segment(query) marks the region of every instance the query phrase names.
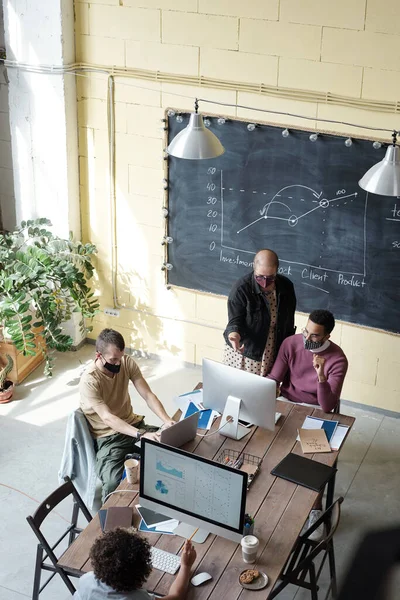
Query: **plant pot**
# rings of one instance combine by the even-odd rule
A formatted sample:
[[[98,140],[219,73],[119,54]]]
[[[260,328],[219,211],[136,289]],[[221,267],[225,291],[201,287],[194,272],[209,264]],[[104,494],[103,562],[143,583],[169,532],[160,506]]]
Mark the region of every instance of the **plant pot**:
[[[14,391],[14,387],[15,387],[13,382],[9,380],[5,380],[3,391],[0,391],[0,404],[10,402],[13,396]]]

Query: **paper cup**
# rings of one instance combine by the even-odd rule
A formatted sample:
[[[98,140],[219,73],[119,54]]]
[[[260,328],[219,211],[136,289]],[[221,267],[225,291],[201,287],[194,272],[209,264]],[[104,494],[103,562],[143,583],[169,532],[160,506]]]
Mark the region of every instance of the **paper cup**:
[[[124,462],[127,482],[131,484],[137,483],[138,479],[139,462],[135,459],[129,459]]]
[[[241,541],[242,553],[242,557],[245,563],[251,564],[256,562],[256,558],[259,544],[258,538],[252,535],[248,535],[243,537]]]

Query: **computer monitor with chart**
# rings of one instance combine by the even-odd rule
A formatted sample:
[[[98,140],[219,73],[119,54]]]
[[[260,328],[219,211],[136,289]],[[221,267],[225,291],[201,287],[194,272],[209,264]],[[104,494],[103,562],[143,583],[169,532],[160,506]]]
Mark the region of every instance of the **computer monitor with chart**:
[[[276,385],[275,381],[204,358],[203,363],[203,403],[206,408],[210,408],[222,413],[220,434],[235,439],[240,439],[249,433],[249,430],[240,424],[239,419],[249,422],[265,429],[274,430],[275,424],[276,390]]]
[[[171,517],[239,543],[243,535],[247,481],[247,474],[241,471],[188,452],[146,439],[142,438],[141,452],[142,451],[140,474],[140,504],[167,516]]]

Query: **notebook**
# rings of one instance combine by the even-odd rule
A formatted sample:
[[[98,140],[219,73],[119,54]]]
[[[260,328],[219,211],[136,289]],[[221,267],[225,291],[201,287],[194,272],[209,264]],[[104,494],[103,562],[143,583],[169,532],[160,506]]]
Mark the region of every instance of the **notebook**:
[[[272,474],[297,484],[319,492],[323,489],[325,485],[338,469],[328,466],[296,454],[290,453],[272,469],[271,474]]]
[[[132,507],[126,506],[115,506],[107,509],[107,513],[105,521],[104,531],[106,532],[118,527],[129,528],[132,524],[133,511]]]

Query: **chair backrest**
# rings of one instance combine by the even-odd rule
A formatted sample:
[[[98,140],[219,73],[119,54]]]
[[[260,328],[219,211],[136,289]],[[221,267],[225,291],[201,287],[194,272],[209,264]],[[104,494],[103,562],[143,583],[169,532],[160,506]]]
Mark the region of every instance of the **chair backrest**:
[[[300,543],[312,543],[308,540],[310,536],[321,524],[325,525],[327,532],[326,536],[316,545],[313,543],[314,548],[311,551],[307,556],[308,561],[312,560],[323,550],[327,548],[339,524],[340,519],[341,505],[344,499],[343,497],[339,497],[321,516],[307,531],[300,535],[298,539]]]
[[[41,526],[44,520],[53,509],[65,499],[72,494],[74,500],[88,521],[92,519],[91,515],[89,511],[78,493],[70,479],[67,476],[64,483],[47,497],[38,507],[33,516],[27,517],[28,521],[32,526],[33,523],[38,530]]]

